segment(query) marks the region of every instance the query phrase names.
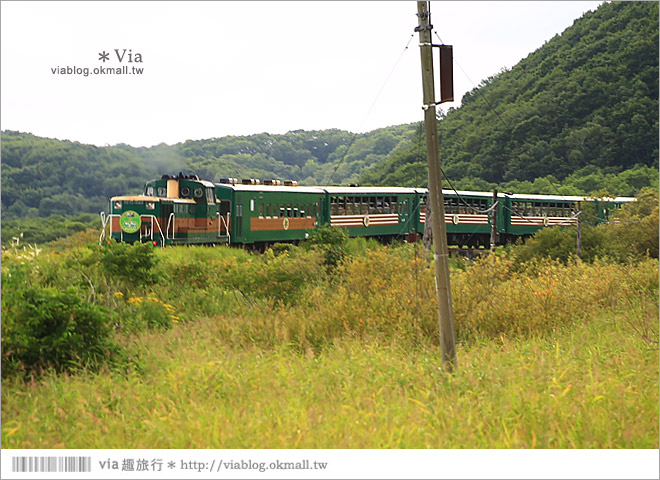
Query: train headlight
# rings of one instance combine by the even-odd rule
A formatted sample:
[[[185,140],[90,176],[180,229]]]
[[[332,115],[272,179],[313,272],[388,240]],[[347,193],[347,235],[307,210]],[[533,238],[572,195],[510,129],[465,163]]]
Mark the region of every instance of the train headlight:
[[[153,202],[146,202],[146,204],[145,205],[147,210],[154,210],[155,208],[155,203]]]
[[[116,210],[120,210],[122,207],[122,202],[120,201],[115,201],[114,203],[114,207]]]

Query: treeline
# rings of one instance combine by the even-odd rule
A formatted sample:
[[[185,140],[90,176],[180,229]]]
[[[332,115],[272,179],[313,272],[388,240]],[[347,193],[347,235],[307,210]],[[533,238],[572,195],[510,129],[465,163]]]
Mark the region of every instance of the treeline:
[[[2,219],[7,220],[98,212],[107,208],[108,198],[114,195],[140,193],[144,183],[165,173],[190,172],[212,181],[224,177],[297,180],[302,184],[341,184],[355,181],[365,168],[385,160],[394,152],[405,149],[410,145],[415,131],[415,125],[400,125],[360,134],[334,129],[322,131],[295,131],[280,135],[260,134],[243,137],[234,136],[185,142],[170,146],[162,144],[148,148],[136,148],[126,145],[102,147],[39,137],[31,134],[12,131],[2,131]]]
[[[488,188],[495,185],[513,185],[519,193],[557,193],[555,188],[548,189],[548,180],[564,187],[565,193],[589,193],[594,190],[607,189],[619,195],[636,193],[643,186],[657,185],[658,153],[658,2],[615,2],[602,4],[596,11],[586,14],[560,35],[556,36],[511,69],[490,77],[462,98],[462,107],[439,115],[440,153],[447,176],[460,188]],[[361,183],[425,185],[425,150],[420,142],[366,172],[361,176]],[[635,173],[619,176],[624,172],[632,169]]]
[[[358,134],[336,129],[317,131],[296,130],[283,135],[272,135],[265,133],[241,137],[233,136],[194,141],[190,140],[174,147],[186,161],[186,167],[194,171],[203,178],[216,178],[229,176],[239,178],[268,178],[296,180],[305,185],[343,184],[357,181],[360,173],[366,168],[384,162],[392,153],[409,148],[415,135],[416,125],[400,125],[385,128],[362,134]]]
[[[100,147],[74,142],[43,138],[29,134],[10,131],[3,131],[2,136],[2,221],[21,218],[47,217],[54,214],[75,216],[81,213],[96,213],[107,208],[108,198],[112,195],[136,191],[141,188],[146,178],[156,175],[157,169],[138,154],[138,150],[128,146]]]
[[[482,178],[469,176],[457,177],[446,175],[443,180],[443,188],[453,188],[457,190],[490,191],[496,188],[503,192],[557,195],[635,196],[644,188],[658,188],[659,180],[658,168],[644,165],[636,165],[629,169],[616,173],[611,172],[607,169],[592,165],[588,165],[564,177],[560,178],[552,174],[537,177],[531,180],[488,181]],[[381,169],[370,169],[361,175],[359,182],[364,185],[393,185],[411,187],[427,187],[427,164],[425,148],[421,145],[415,145],[407,150],[398,152],[380,165]]]

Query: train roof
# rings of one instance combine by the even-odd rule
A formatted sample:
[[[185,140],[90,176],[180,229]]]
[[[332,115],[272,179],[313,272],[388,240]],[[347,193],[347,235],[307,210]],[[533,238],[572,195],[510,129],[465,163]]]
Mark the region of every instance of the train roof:
[[[358,187],[342,186],[327,186],[325,187],[317,187],[321,188],[330,194],[404,194],[413,194],[417,192],[417,189],[404,187],[389,187],[367,186],[363,187],[357,186]]]
[[[300,193],[323,194],[326,192],[320,187],[291,186],[261,185],[228,184],[220,183],[214,185],[217,187],[221,187],[233,190],[237,192],[265,192]]]
[[[610,201],[619,203],[632,202],[637,200],[633,197],[607,197],[599,198],[591,196],[552,195],[534,194],[509,194],[498,191],[498,198],[503,198],[508,197],[514,200],[523,200],[540,201],[557,202],[564,201],[568,202],[587,201],[597,200]],[[450,196],[458,195],[468,197],[466,196],[487,197],[492,198],[492,192],[464,191],[457,191],[449,189],[443,189],[443,195]],[[417,188],[418,193],[426,194],[428,189]]]
[[[573,202],[598,200],[609,201],[618,202],[616,203],[632,202],[636,200],[634,197],[618,197],[614,198],[608,197],[599,198],[591,196],[548,195],[534,194],[512,194],[507,196],[512,199],[517,200],[549,201],[566,201]],[[504,195],[498,194],[498,197]]]
[[[231,189],[238,192],[268,192],[301,193],[322,194],[327,193],[332,195],[367,194],[376,195],[399,194],[428,194],[428,188],[391,187],[379,186],[290,186],[258,185],[226,184],[215,184],[216,186]],[[527,194],[508,194],[498,191],[498,198],[508,197],[514,200],[523,200],[553,202],[574,202],[594,200],[596,198],[589,196]],[[448,196],[479,197],[492,198],[492,192],[474,191],[457,191],[450,189],[443,189],[443,195]],[[607,197],[600,200],[622,203],[635,201],[634,197]]]
[[[132,201],[153,202],[168,201],[172,201],[176,203],[196,203],[193,199],[181,198],[176,198],[160,197],[140,195],[122,195],[120,196],[114,196],[109,199],[112,201]]]

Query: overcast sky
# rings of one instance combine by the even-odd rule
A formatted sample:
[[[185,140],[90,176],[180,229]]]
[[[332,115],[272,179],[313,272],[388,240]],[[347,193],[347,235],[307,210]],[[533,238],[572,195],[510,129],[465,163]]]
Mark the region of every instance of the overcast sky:
[[[313,2],[32,2],[1,3],[1,128],[100,145],[123,143],[139,146],[225,136],[336,128],[357,132],[422,120],[422,90],[415,1]],[[431,1],[434,41],[454,45],[455,101],[442,107],[459,107],[462,95],[487,77],[512,66],[568,27],[586,11],[593,10],[602,2],[497,2]],[[93,74],[94,68],[143,68],[142,74]]]

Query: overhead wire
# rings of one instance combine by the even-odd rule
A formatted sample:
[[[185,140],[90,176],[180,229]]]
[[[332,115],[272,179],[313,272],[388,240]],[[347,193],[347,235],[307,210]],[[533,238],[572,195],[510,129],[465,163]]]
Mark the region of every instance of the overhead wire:
[[[373,101],[357,130],[360,131],[380,97],[404,54],[407,50],[415,34],[411,34],[404,48],[397,59]],[[331,183],[336,173],[343,162],[359,134],[360,133],[355,133],[352,138],[338,163],[332,173],[328,181],[324,182],[327,186]]]

